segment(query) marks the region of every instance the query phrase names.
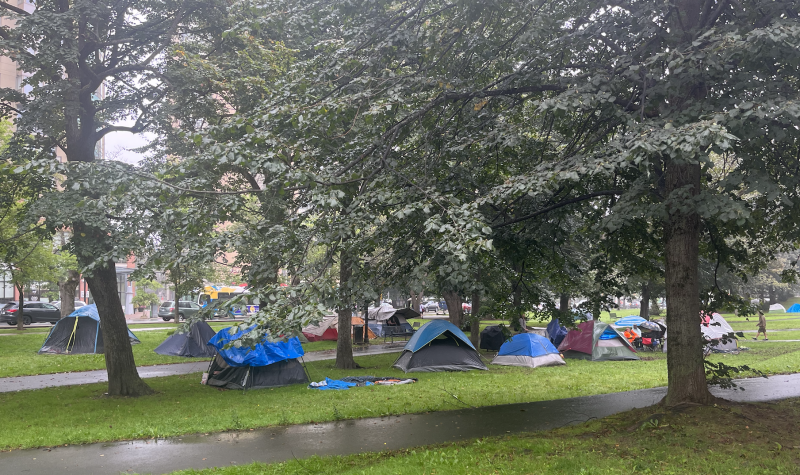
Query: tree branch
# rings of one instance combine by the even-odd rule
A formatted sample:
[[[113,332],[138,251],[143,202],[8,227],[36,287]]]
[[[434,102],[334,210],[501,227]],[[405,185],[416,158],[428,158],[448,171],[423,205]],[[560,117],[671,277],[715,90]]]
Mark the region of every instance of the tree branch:
[[[498,229],[507,226],[536,217],[562,207],[582,201],[601,196],[610,196],[621,195],[625,190],[605,190],[602,191],[591,193],[567,200],[562,201],[551,206],[547,207],[535,212],[515,219],[492,226],[494,229]]]

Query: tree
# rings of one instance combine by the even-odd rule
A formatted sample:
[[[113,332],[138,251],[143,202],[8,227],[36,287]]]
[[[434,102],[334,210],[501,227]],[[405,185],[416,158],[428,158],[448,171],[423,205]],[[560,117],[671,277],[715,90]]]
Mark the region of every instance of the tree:
[[[117,233],[125,217],[96,213],[89,221],[86,209],[76,209],[76,205],[102,201],[98,179],[108,179],[112,193],[124,193],[126,176],[111,176],[108,170],[97,173],[85,184],[86,165],[97,162],[98,144],[106,134],[116,131],[140,132],[148,127],[162,102],[163,76],[160,67],[176,36],[184,34],[212,34],[213,27],[202,19],[224,18],[224,2],[192,1],[107,1],[83,0],[73,1],[47,0],[36,3],[33,11],[27,15],[2,3],[2,16],[13,20],[14,28],[2,27],[0,53],[13,58],[27,75],[23,82],[29,93],[5,89],[0,100],[4,109],[15,114],[16,135],[39,158],[46,170],[56,147],[64,152],[68,165],[59,170],[66,175],[63,197],[39,208],[49,219],[74,231],[70,246],[80,264],[101,316],[110,396],[137,396],[153,392],[137,375],[117,290],[114,261],[126,257],[130,249]],[[117,123],[122,118],[133,119],[133,126],[124,126]]]

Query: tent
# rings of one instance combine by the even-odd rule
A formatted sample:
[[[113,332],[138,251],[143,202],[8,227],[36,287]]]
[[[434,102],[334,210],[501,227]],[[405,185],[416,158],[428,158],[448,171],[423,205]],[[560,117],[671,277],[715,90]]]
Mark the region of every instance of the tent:
[[[326,340],[331,340],[336,341],[338,338],[338,316],[325,316],[318,325],[310,325],[302,329],[302,333],[310,342]]]
[[[732,351],[738,349],[738,340],[734,335],[734,331],[725,319],[718,313],[713,313],[707,323],[701,324],[701,332],[703,337],[711,347],[711,351],[722,352]]]
[[[800,313],[800,303],[795,303],[786,310],[787,313]]]
[[[561,326],[558,318],[553,318],[546,328],[546,336],[555,347],[558,347],[568,333],[568,328]]]
[[[477,351],[463,332],[450,322],[443,320],[433,320],[422,326],[410,339],[393,365],[396,368],[406,372],[468,371],[474,369],[487,370]]]
[[[154,350],[158,354],[171,356],[194,357],[210,357],[217,354],[216,349],[212,346],[208,345],[209,340],[215,335],[215,331],[211,328],[207,322],[201,320],[192,323],[188,331],[182,333],[177,331],[171,335]]]
[[[782,305],[778,304],[772,304],[774,305],[770,305],[769,310],[771,312],[787,312],[787,310]]]
[[[570,330],[558,348],[566,357],[586,359],[593,361],[626,360],[639,360],[635,349],[613,326],[594,320],[581,323],[576,329]]]
[[[377,307],[372,307],[368,308],[368,325],[370,330],[379,337],[384,336],[386,326],[401,326],[405,332],[410,333],[414,331],[412,327],[407,321],[407,319],[421,317],[420,313],[410,308],[395,309],[391,304],[384,303]]]
[[[521,366],[533,368],[547,366],[565,365],[566,363],[554,345],[546,338],[537,334],[527,333],[516,334],[511,340],[504,342],[496,357],[492,360],[492,364],[500,365]]]
[[[613,326],[618,327],[633,327],[647,321],[647,320],[639,316],[632,315],[624,317],[619,319],[612,323]]]
[[[363,318],[359,317],[352,317],[351,322],[352,325],[362,325],[365,323],[364,322]],[[377,336],[372,330],[368,328],[368,337],[371,339],[375,339],[378,337]]]
[[[298,337],[292,337],[286,341],[270,342],[265,339],[251,348],[247,346],[224,348],[226,344],[238,339],[253,329],[253,326],[244,331],[240,330],[233,334],[229,333],[230,328],[225,328],[216,333],[209,342],[218,352],[209,365],[207,385],[231,389],[250,389],[271,388],[295,384],[307,384],[309,380],[302,365],[298,360],[304,353]]]
[[[95,303],[78,308],[68,316],[61,319],[52,327],[41,348],[37,353],[41,354],[58,354],[103,353],[104,349],[102,333],[100,329],[100,318]],[[128,329],[128,334],[131,344],[136,344],[140,343],[139,339]]]
[[[498,326],[489,326],[480,332],[479,348],[492,351],[498,351],[506,340],[500,327]]]

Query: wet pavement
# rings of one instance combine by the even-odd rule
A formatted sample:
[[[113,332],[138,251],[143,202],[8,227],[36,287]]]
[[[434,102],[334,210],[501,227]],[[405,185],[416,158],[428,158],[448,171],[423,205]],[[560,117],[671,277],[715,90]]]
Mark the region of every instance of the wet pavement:
[[[143,473],[160,474],[182,469],[245,464],[255,461],[276,462],[316,455],[343,455],[374,451],[391,450],[504,434],[548,430],[655,404],[666,394],[666,388],[651,389],[559,400],[497,406],[391,417],[270,428],[253,431],[202,434],[162,440],[133,441],[14,451],[0,454],[0,463],[3,474],[86,474]],[[743,380],[739,382],[746,390],[713,390],[715,395],[736,401],[761,402],[800,396],[800,374]]]
[[[41,389],[51,387],[78,385],[107,382],[108,381],[106,369],[92,371],[0,378],[0,393],[27,390]],[[141,378],[150,378],[188,374],[206,371],[210,361],[194,361],[194,362],[136,367]],[[371,345],[367,348],[353,347],[354,356],[366,356],[400,352],[406,343],[406,341],[389,344],[381,344]],[[336,357],[336,350],[326,350],[306,353],[302,360],[306,362],[332,360]]]

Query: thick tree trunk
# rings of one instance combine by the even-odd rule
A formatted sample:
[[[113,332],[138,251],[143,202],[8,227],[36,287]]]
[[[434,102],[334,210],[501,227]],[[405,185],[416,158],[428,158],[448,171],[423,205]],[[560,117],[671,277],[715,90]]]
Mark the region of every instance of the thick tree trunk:
[[[16,329],[21,332],[24,328],[24,318],[23,314],[24,306],[24,289],[22,285],[17,284],[16,287],[19,295],[18,299],[17,322]]]
[[[650,318],[650,287],[649,282],[644,282],[642,285],[641,299],[640,304],[640,317],[649,320]]]
[[[772,305],[777,303],[776,295],[776,291],[774,287],[775,286],[770,285],[768,293],[769,297],[769,304]]]
[[[475,290],[472,294],[472,311],[470,321],[470,340],[477,349],[479,347],[480,331],[480,321],[478,317],[481,303],[481,296],[479,291]]]
[[[665,244],[668,344],[668,392],[664,400],[666,405],[672,406],[684,403],[708,404],[714,400],[708,389],[704,369],[699,316],[699,253],[700,219],[695,212],[686,210],[688,200],[681,200],[676,206],[670,209],[665,227]],[[683,192],[695,196],[699,193],[701,172],[699,164],[672,163],[668,164],[666,172],[666,186],[668,198],[677,199],[676,194]]]
[[[459,294],[454,291],[444,291],[442,294],[448,308],[448,313],[449,321],[460,329],[463,324],[463,317],[462,300]]]
[[[77,270],[68,270],[66,278],[62,281],[58,282],[59,296],[61,302],[60,309],[61,316],[62,318],[72,313],[75,309],[74,305],[77,286],[80,284],[80,275]]]
[[[598,299],[600,298],[596,299],[592,302],[592,318],[595,320],[599,320],[601,315],[600,300]]]
[[[118,293],[115,266],[110,260],[104,267],[95,268],[92,274],[85,277],[98,309],[104,346],[104,352],[109,381],[108,386],[108,396],[139,396],[151,394],[154,392],[138,375],[128,334],[128,330]]]
[[[339,369],[355,369],[361,367],[354,362],[351,331],[352,325],[352,309],[350,299],[349,281],[352,273],[351,262],[350,258],[345,251],[341,251],[340,264],[339,289],[341,300],[340,307],[337,311],[338,319],[338,332],[335,367]]]

